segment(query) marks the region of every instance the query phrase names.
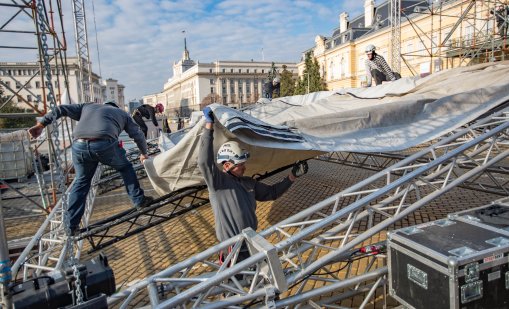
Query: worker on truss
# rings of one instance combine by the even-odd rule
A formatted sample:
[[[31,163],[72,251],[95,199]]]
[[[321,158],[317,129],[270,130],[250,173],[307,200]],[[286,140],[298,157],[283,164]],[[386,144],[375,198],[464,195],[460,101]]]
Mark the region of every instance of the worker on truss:
[[[279,98],[280,92],[280,79],[279,77],[275,77],[272,81],[267,81],[269,82],[264,83],[264,96],[270,100],[271,100],[274,94],[276,94]]]
[[[132,165],[126,158],[126,151],[119,145],[118,136],[124,129],[135,142],[141,152],[140,159],[142,163],[148,158],[146,141],[141,132],[128,113],[122,110],[113,102],[108,102],[104,104],[89,103],[62,105],[51,111],[39,120],[35,126],[31,127],[28,131],[32,138],[36,138],[40,136],[46,126],[58,119],[65,116],[78,121],[73,133],[74,141],[72,145],[72,161],[76,174],[74,182],[69,194],[68,203],[69,226],[71,235],[75,235],[79,227],[80,222],[85,210],[86,199],[91,186],[92,179],[99,163],[110,166],[118,171],[122,176],[128,195],[135,207],[140,208],[148,206],[154,199],[144,195],[144,191],[140,186],[135,172]]]
[[[264,184],[244,175],[249,154],[237,141],[228,141],[219,148],[215,163],[213,151],[213,129],[214,117],[211,108],[207,106],[203,111],[206,123],[204,132],[201,137],[198,161],[198,166],[204,178],[208,188],[210,201],[215,217],[215,227],[216,235],[219,241],[224,241],[241,233],[243,229],[250,227],[254,230],[257,230],[256,201],[268,201],[276,199],[286,192],[297,178],[307,173],[308,166],[306,161],[297,162],[293,167],[289,175],[276,184],[270,185]],[[250,257],[247,247],[243,244],[238,255],[237,262]],[[217,168],[216,162],[221,165],[222,169]],[[220,261],[223,261],[222,254],[220,252]]]
[[[158,124],[155,113],[161,113],[164,111],[164,107],[162,103],[158,103],[155,107],[147,104],[144,104],[136,108],[133,113],[132,116],[135,121],[140,127],[144,134],[145,138],[147,138],[148,128],[143,118],[150,119],[156,128]]]
[[[506,38],[507,34],[508,26],[509,6],[501,3],[500,3],[496,5],[495,9],[490,10],[489,12],[491,15],[495,15],[495,18],[500,37],[502,38]]]
[[[365,61],[365,68],[367,76],[367,87],[371,87],[372,83],[372,79],[376,79],[375,80],[376,85],[380,85],[384,81],[393,81],[399,79],[401,76],[397,73],[393,72],[383,57],[375,52],[376,48],[373,44],[369,44],[365,50],[367,58]]]

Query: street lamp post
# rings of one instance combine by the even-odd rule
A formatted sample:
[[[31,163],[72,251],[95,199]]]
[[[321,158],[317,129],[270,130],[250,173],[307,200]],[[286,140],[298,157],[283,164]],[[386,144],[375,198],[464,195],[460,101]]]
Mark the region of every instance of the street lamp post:
[[[306,72],[307,80],[307,92],[305,93],[309,94],[310,88],[310,81],[309,72]]]

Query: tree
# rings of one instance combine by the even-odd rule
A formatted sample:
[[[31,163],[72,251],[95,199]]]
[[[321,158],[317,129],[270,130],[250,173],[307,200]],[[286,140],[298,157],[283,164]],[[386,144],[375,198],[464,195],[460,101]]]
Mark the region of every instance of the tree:
[[[293,75],[289,70],[288,72],[287,67],[288,66],[284,65],[282,66],[283,70],[280,75],[280,97],[290,96],[294,94],[296,81],[293,77]]]
[[[316,58],[312,57],[311,52],[308,52],[305,57],[305,68],[302,76],[299,80],[294,94],[299,95],[314,92],[327,90],[326,84],[324,78],[320,74],[320,67]]]
[[[203,98],[202,102],[200,104],[200,109],[202,110],[208,105],[214,103],[218,103],[222,104],[222,98],[216,93],[212,93]]]

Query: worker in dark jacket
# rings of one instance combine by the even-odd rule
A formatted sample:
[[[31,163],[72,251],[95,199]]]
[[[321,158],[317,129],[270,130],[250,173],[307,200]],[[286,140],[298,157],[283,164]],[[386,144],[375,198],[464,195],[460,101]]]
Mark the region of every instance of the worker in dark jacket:
[[[153,199],[144,195],[144,191],[140,186],[131,163],[126,159],[126,151],[119,146],[118,136],[124,130],[135,141],[141,153],[140,158],[142,163],[148,158],[146,141],[142,133],[129,114],[112,104],[83,103],[79,104],[61,105],[41,118],[36,125],[28,130],[29,134],[34,138],[39,137],[45,127],[61,117],[66,116],[78,122],[73,133],[72,160],[76,175],[68,199],[68,212],[70,219],[71,236],[75,234],[85,210],[86,199],[90,188],[92,179],[99,163],[110,166],[118,171],[123,179],[128,195],[135,207],[144,207],[150,204]]]
[[[142,118],[151,119],[154,126],[158,127],[158,123],[155,114],[157,113],[161,113],[165,110],[163,104],[159,103],[154,107],[148,104],[144,104],[136,108],[133,113],[132,116],[135,121],[139,126],[143,132],[146,139],[147,136],[148,128]]]
[[[204,112],[206,122],[204,131],[201,137],[198,161],[198,167],[204,178],[208,188],[210,201],[214,214],[216,235],[219,241],[226,240],[241,233],[243,229],[250,227],[254,230],[257,230],[256,201],[265,201],[274,200],[281,196],[292,184],[297,178],[307,173],[308,167],[306,161],[296,163],[289,175],[276,184],[270,185],[264,184],[244,175],[246,162],[250,154],[234,141],[230,141],[223,144],[218,151],[216,161],[214,160],[213,147],[213,125],[214,119],[210,107],[205,107]],[[247,247],[243,246],[240,251],[237,261],[247,258],[249,254]],[[220,164],[222,169],[215,165]]]
[[[496,22],[500,37],[504,39],[507,35],[508,26],[509,6],[501,3],[497,5],[495,9],[490,10],[489,14],[495,15]]]
[[[275,77],[272,81],[269,81],[265,83],[263,87],[264,93],[264,97],[269,99],[270,100],[272,99],[274,94],[278,97],[279,97],[280,93],[280,81],[279,77]]]

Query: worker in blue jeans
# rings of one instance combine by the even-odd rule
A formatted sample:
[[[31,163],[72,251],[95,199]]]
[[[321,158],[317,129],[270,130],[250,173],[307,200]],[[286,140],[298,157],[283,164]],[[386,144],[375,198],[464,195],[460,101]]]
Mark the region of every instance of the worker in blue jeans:
[[[147,143],[141,130],[128,113],[120,109],[113,103],[104,104],[90,103],[60,105],[40,119],[36,125],[28,130],[29,134],[34,138],[40,136],[44,128],[55,120],[65,116],[78,121],[73,133],[72,160],[76,174],[74,182],[69,194],[68,207],[71,235],[76,234],[80,222],[85,210],[86,198],[91,186],[92,179],[99,163],[110,166],[119,172],[123,179],[128,195],[135,207],[139,208],[148,206],[154,199],[145,195],[143,190],[140,186],[135,172],[132,165],[127,159],[125,150],[119,146],[118,136],[124,129],[133,140],[134,140],[141,152],[140,159],[142,163],[148,158],[147,151]]]

